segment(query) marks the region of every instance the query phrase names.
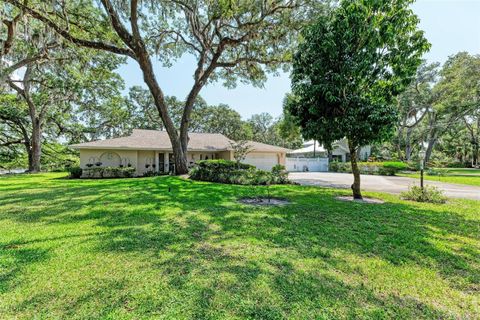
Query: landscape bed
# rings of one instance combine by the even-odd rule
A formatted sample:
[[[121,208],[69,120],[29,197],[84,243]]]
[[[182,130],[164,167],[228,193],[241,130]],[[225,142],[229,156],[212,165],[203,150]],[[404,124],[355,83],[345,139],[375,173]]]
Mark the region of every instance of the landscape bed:
[[[239,203],[238,199],[267,195],[266,186],[240,186],[191,181],[171,176],[133,179],[85,180],[66,179],[66,174],[20,175],[0,178],[0,314],[2,318],[135,319],[157,318],[178,319],[234,319],[390,318],[394,319],[445,318],[473,319],[478,316],[480,285],[480,201],[452,200],[443,205],[423,204],[400,200],[397,196],[365,192],[368,197],[384,200],[383,205],[341,201],[334,197],[350,195],[350,191],[290,185],[269,186],[269,193],[274,197],[288,200],[290,204],[282,206],[252,206]]]

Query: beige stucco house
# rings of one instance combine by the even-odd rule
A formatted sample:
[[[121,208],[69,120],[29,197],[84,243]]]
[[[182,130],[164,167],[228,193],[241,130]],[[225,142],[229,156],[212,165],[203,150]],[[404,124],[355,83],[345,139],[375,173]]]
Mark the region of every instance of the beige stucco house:
[[[136,175],[142,175],[147,171],[170,172],[174,170],[172,146],[166,131],[134,129],[130,136],[96,141],[72,145],[71,147],[80,151],[80,167],[85,168],[92,166],[110,167],[129,166],[136,168]],[[190,166],[199,160],[218,159],[234,160],[230,139],[221,134],[189,133],[189,140],[187,157]],[[253,165],[262,170],[270,170],[274,165],[279,164],[285,165],[286,153],[290,151],[284,148],[252,141],[248,141],[252,150],[243,162]]]

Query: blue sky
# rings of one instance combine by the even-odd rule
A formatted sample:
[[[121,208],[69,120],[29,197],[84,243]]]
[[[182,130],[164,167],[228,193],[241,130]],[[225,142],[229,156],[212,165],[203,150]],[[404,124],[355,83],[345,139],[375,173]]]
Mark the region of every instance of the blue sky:
[[[480,54],[480,0],[418,0],[413,6],[413,10],[421,19],[420,28],[424,30],[427,38],[432,45],[431,51],[424,56],[430,62],[438,61],[443,63],[447,57],[460,51],[467,51],[471,53]],[[277,77],[270,77],[263,88],[256,88],[252,86],[239,84],[235,89],[227,89],[220,83],[210,84],[202,90],[201,95],[209,104],[226,103],[241,114],[245,119],[256,113],[267,112],[276,117],[282,113],[282,101],[285,95],[290,89],[290,82],[288,74],[282,74]],[[173,95],[181,98],[185,97],[193,82],[192,78],[195,62],[192,57],[184,56],[171,69],[164,68],[158,63],[154,64],[158,80],[166,95]],[[129,61],[127,65],[122,66],[119,71],[125,81],[127,87],[135,85],[145,86],[139,69],[135,62]]]

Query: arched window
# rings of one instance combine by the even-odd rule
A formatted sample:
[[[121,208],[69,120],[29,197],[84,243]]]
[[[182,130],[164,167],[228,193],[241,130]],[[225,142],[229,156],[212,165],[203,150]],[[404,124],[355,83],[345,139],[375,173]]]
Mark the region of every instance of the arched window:
[[[103,167],[119,167],[121,163],[121,159],[119,155],[115,152],[109,152],[111,151],[103,153],[100,157],[100,163],[101,161]]]

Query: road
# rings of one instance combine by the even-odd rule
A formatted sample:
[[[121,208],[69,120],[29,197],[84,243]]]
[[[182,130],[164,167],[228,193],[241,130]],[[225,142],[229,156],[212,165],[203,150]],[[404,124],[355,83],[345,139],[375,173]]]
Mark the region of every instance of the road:
[[[353,174],[326,172],[293,172],[289,174],[289,179],[303,185],[307,185],[349,189],[353,181]],[[391,176],[361,175],[361,184],[362,190],[369,191],[397,194],[407,190],[410,185],[419,185],[419,179]],[[445,183],[441,182],[424,180],[426,185],[433,185],[444,191],[444,193],[447,197],[471,199],[474,200],[480,200],[480,187],[466,185]]]

